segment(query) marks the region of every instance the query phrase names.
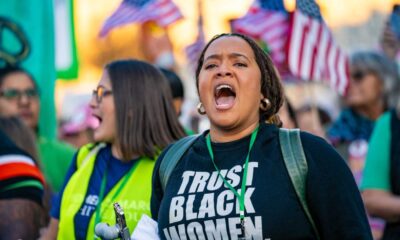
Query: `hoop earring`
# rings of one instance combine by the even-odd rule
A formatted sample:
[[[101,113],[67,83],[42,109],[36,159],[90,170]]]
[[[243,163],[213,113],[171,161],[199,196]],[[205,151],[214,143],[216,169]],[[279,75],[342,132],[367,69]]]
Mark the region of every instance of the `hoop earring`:
[[[202,115],[206,114],[206,112],[202,103],[200,102],[197,106],[197,110],[200,115]]]
[[[271,103],[269,99],[267,98],[265,98],[261,100],[260,104],[260,108],[262,111],[266,111],[270,109],[271,105]]]

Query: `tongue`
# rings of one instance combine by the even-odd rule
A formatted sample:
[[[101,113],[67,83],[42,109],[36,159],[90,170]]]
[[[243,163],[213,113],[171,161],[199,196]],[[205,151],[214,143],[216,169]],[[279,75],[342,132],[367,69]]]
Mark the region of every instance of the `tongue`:
[[[221,96],[216,99],[216,101],[217,107],[223,109],[227,109],[233,106],[235,98],[234,96]]]

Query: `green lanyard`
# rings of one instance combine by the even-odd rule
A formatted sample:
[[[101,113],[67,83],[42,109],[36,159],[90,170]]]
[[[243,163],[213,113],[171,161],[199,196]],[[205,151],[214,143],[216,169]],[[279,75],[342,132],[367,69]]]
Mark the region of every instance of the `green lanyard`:
[[[104,199],[106,185],[107,179],[107,167],[106,167],[103,178],[102,179],[99,197],[99,200],[96,209],[95,223],[94,227],[95,226],[100,222],[101,212],[101,204]],[[112,203],[122,190],[130,178],[134,171],[134,170],[137,166],[140,159],[138,159],[133,165],[129,171],[123,178],[121,183],[119,187],[112,197],[111,199]]]
[[[257,125],[257,128],[252,132],[249,147],[248,153],[246,157],[245,164],[243,171],[242,182],[241,187],[241,191],[240,195],[234,188],[222,175],[214,160],[214,155],[212,149],[211,143],[210,134],[207,135],[206,140],[207,147],[213,164],[219,176],[223,181],[225,184],[234,194],[238,199],[240,208],[240,218],[242,233],[242,237],[244,237],[245,231],[244,232],[245,202],[245,197],[246,185],[248,168],[249,156],[254,143],[258,133],[259,128]]]

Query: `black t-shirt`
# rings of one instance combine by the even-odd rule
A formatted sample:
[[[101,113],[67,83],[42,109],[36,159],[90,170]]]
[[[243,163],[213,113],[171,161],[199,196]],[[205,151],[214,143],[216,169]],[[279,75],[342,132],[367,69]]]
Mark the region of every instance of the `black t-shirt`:
[[[192,146],[178,163],[171,175],[164,194],[161,188],[158,171],[165,152],[161,155],[156,164],[153,179],[153,189],[151,208],[153,218],[158,221],[161,239],[236,239],[240,233],[239,206],[237,199],[229,188],[224,185],[213,165],[206,146],[205,138],[207,131]],[[246,216],[245,221],[247,239],[316,239],[311,226],[303,210],[292,185],[282,157],[279,143],[278,128],[273,125],[261,124],[256,141],[250,154],[245,199]],[[322,239],[372,239],[361,198],[351,173],[345,163],[332,147],[322,139],[307,133],[300,133],[309,168],[306,186],[307,203]],[[249,146],[250,135],[239,140],[226,143],[212,143],[216,163],[222,174],[236,189],[240,189],[243,167]]]

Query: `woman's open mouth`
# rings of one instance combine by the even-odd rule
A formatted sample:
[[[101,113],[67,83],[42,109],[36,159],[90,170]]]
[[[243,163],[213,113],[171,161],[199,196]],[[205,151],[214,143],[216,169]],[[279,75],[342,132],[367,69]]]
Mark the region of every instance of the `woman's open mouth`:
[[[92,115],[98,122],[96,129],[101,125],[102,121],[102,117],[99,116],[95,114],[92,114]]]
[[[214,92],[216,107],[219,110],[226,110],[232,108],[235,102],[236,97],[236,93],[233,87],[227,84],[220,84],[215,87]]]

